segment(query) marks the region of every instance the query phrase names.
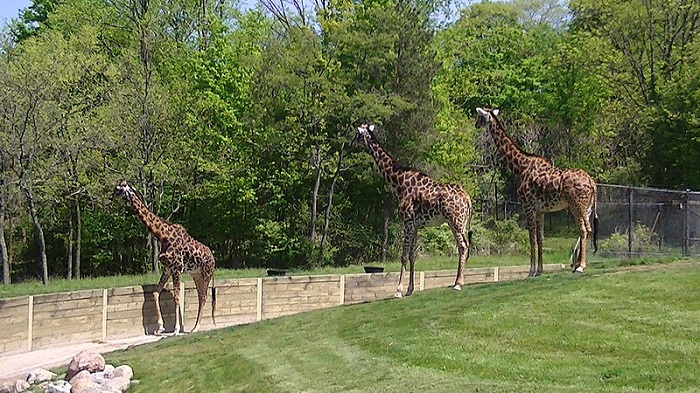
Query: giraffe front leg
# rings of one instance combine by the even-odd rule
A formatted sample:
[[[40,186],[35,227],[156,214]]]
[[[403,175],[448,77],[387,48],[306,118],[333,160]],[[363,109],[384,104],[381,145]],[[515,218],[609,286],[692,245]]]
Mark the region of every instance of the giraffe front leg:
[[[416,254],[417,240],[417,231],[414,229],[412,236],[410,249],[409,250],[409,259],[410,269],[409,282],[406,294],[406,296],[411,296],[414,290],[414,267]]]
[[[527,218],[527,223],[529,236],[530,252],[530,267],[528,277],[534,276],[535,272],[536,245],[537,227],[537,222],[535,216],[535,212],[531,210],[526,210]]]
[[[155,305],[155,309],[157,320],[157,327],[154,333],[155,335],[159,335],[163,333],[165,329],[164,328],[163,320],[160,308],[159,299],[160,292],[162,291],[170,276],[170,272],[169,269],[165,268],[162,273],[159,281],[157,285],[156,289],[153,293],[153,298]]]
[[[180,296],[180,272],[173,272],[173,289],[172,294],[174,301],[175,320],[174,329],[174,335],[179,335],[181,332],[181,314],[179,298]]]
[[[414,230],[413,227],[412,222],[407,222],[404,219],[404,241],[402,250],[401,263],[401,268],[399,277],[399,281],[397,287],[397,291],[394,297],[399,298],[403,297],[403,288],[402,284],[403,278],[406,268],[407,259],[410,259],[410,252],[412,245],[412,234]]]
[[[541,276],[543,269],[542,251],[543,247],[544,217],[544,213],[540,213],[536,215],[537,227],[537,235],[536,239],[537,243],[537,268],[535,272],[535,276]]]

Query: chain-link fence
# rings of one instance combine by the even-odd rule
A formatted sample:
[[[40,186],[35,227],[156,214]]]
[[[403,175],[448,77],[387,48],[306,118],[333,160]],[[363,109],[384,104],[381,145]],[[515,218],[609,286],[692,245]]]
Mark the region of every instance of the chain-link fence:
[[[682,191],[598,184],[598,255],[602,257],[617,256],[626,256],[633,257],[658,255],[679,256],[700,255],[700,192]],[[558,212],[545,214],[545,236],[576,237],[578,230],[570,213],[568,209]],[[520,204],[511,200],[501,200],[496,203],[492,200],[478,200],[476,204],[477,211],[481,211],[483,217],[490,217],[501,219],[518,214],[524,229],[524,219]]]

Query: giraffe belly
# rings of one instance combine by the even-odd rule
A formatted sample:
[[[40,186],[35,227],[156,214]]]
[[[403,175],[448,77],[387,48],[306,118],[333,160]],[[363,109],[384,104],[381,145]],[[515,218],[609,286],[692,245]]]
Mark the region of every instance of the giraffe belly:
[[[542,211],[547,212],[554,212],[562,210],[568,207],[568,203],[563,200],[559,200],[561,201],[552,201],[544,204]]]
[[[427,220],[423,226],[438,226],[448,221],[441,215],[437,215]]]

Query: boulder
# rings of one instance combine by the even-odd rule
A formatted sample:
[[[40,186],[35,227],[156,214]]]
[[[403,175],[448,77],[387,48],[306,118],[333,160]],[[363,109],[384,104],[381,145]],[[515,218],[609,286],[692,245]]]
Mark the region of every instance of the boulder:
[[[133,369],[128,365],[122,365],[120,366],[115,368],[113,374],[114,377],[124,377],[128,379],[129,379],[133,378],[134,372],[133,374]]]
[[[27,381],[23,380],[17,380],[15,383],[14,388],[14,392],[16,393],[20,393],[25,391],[29,389],[30,385]]]
[[[79,378],[72,384],[72,388],[71,393],[82,393],[97,392],[101,392],[102,390],[101,386],[89,378]]]
[[[130,385],[130,379],[123,377],[116,377],[107,381],[102,386],[108,390],[114,392],[123,392],[127,390]]]
[[[49,384],[46,388],[45,393],[71,393],[71,387],[70,383],[64,380],[57,380],[59,381],[54,381],[50,383]]]
[[[114,366],[110,364],[106,364],[103,371],[106,378],[113,378],[113,373],[115,369],[115,367]]]
[[[69,381],[71,385],[75,385],[76,381],[79,379],[90,379],[91,374],[89,371],[85,370],[81,370],[81,371],[72,377]]]
[[[29,384],[41,383],[42,382],[49,381],[56,377],[56,374],[47,370],[39,368],[36,368],[27,375],[26,380]]]
[[[73,357],[68,367],[65,379],[70,380],[82,370],[86,370],[92,373],[105,370],[105,361],[101,354],[88,350],[83,350]]]
[[[15,386],[15,382],[9,381],[5,382],[0,385],[0,393],[14,393]]]

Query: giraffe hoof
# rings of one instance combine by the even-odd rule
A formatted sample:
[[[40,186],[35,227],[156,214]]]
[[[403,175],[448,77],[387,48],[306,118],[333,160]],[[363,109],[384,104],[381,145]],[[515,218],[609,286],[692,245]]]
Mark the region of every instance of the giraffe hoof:
[[[403,296],[401,292],[396,292],[398,293],[395,293],[394,297],[397,298],[402,298]]]
[[[462,286],[459,284],[455,284],[457,285],[454,285],[452,289],[457,291],[461,291]]]
[[[161,336],[165,331],[166,330],[162,327],[158,328],[158,329],[154,331],[154,335],[157,336]]]
[[[584,269],[580,266],[578,266],[574,271],[573,273],[583,273],[584,271]]]

